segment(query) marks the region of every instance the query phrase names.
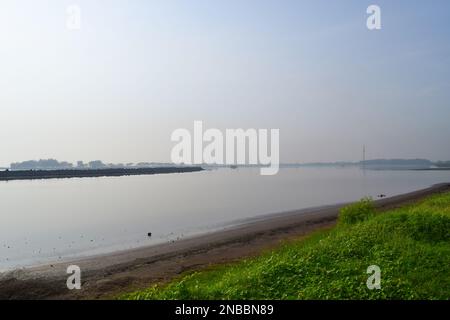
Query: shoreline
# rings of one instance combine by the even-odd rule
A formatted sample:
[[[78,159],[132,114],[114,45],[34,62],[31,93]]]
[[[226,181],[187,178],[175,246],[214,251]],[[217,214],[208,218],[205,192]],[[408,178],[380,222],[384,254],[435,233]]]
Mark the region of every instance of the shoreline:
[[[280,242],[304,236],[316,230],[332,227],[336,221],[340,208],[348,203],[343,203],[267,215],[260,217],[243,220],[240,224],[214,232],[183,239],[173,243],[166,243],[89,257],[47,265],[16,270],[0,274],[0,299],[94,299],[111,298],[118,294],[148,287],[155,283],[166,282],[187,271],[203,269],[213,265],[235,262],[246,257],[254,256],[277,246]],[[412,203],[432,194],[450,191],[450,183],[442,183],[420,190],[374,201],[377,208],[382,211]],[[69,291],[66,287],[66,267],[73,264],[80,266],[82,273],[82,290]]]

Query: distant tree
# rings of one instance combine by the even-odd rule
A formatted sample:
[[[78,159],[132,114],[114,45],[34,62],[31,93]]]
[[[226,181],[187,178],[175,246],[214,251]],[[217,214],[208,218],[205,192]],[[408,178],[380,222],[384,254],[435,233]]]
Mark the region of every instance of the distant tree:
[[[450,161],[439,161],[435,163],[435,166],[440,167],[450,168]]]
[[[74,166],[70,163],[66,162],[58,162],[57,160],[53,159],[41,159],[37,161],[35,160],[30,160],[22,162],[13,163],[9,166],[13,170],[43,170],[64,169],[69,169],[73,167]]]

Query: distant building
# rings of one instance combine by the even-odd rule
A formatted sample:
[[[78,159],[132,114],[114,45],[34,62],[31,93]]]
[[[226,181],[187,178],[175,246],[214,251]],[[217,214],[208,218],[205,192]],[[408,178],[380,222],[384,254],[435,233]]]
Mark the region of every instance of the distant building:
[[[97,160],[89,162],[89,168],[92,169],[102,169],[107,167],[103,162],[99,160]]]
[[[83,161],[77,161],[77,167],[78,169],[82,169],[86,168],[86,166]]]

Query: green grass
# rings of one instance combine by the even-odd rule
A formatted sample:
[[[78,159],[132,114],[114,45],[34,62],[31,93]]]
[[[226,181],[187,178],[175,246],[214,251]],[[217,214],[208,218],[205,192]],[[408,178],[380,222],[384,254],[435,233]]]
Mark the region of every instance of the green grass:
[[[317,232],[306,239],[291,242],[258,257],[245,260],[235,264],[218,266],[208,270],[188,274],[165,285],[156,285],[145,290],[124,295],[120,299],[450,299],[450,193],[432,196],[419,203],[380,214],[376,213],[371,200],[365,198],[360,202],[342,209],[337,226],[331,230]],[[367,269],[370,265],[378,265],[381,270],[381,290],[368,290],[366,283],[368,276]]]

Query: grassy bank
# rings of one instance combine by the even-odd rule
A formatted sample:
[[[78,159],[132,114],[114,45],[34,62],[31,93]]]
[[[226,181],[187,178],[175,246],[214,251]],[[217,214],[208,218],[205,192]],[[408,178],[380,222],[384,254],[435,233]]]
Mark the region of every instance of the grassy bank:
[[[122,296],[123,299],[450,299],[450,192],[432,196],[416,204],[378,214],[373,207],[372,202],[367,199],[345,208],[341,212],[337,226],[331,230],[318,232],[304,239],[291,242],[261,256],[230,265],[218,266],[205,271],[188,274],[168,284],[154,287]],[[369,290],[366,284],[368,277],[367,268],[372,265],[378,265],[381,270],[381,289]]]

